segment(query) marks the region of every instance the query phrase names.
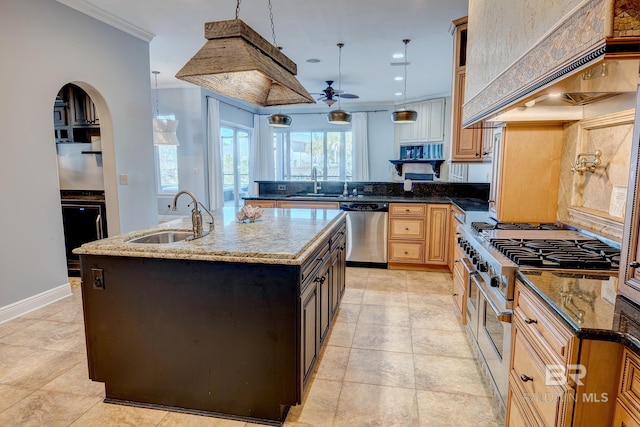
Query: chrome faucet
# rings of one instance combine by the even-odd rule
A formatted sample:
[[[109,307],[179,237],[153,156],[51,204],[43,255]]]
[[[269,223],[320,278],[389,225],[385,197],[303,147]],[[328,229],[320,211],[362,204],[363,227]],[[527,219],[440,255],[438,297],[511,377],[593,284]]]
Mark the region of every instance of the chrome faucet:
[[[314,166],[312,169],[312,177],[311,175],[313,182],[313,192],[314,194],[318,194],[318,190],[319,190],[322,188],[320,184],[318,183],[317,178],[317,168]]]
[[[214,220],[212,214],[199,202],[197,200],[193,193],[189,191],[185,190],[180,190],[174,197],[171,210],[176,211],[177,209],[177,201],[180,195],[186,194],[192,198],[192,202],[194,206],[192,210],[192,222],[193,236],[186,239],[189,240],[197,239],[208,235],[214,228]],[[209,214],[211,218],[210,227],[207,232],[203,232],[202,221],[202,214],[198,208],[198,204]]]

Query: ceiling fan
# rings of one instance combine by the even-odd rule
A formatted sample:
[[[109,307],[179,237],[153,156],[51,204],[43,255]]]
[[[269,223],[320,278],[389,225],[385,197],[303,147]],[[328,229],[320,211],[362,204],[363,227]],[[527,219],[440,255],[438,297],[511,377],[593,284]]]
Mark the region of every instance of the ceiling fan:
[[[338,90],[333,88],[332,85],[335,81],[330,80],[326,81],[328,86],[320,93],[311,93],[311,95],[320,95],[320,97],[316,99],[325,102],[329,106],[333,105],[336,101],[335,97],[339,97],[345,99],[356,99],[360,97],[357,95],[348,93],[344,93],[344,91]]]

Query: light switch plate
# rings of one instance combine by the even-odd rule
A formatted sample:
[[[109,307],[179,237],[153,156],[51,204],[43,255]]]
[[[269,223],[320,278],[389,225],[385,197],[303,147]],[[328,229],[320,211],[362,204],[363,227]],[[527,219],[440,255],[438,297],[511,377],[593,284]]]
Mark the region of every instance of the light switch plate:
[[[96,289],[105,289],[105,287],[103,269],[99,268],[92,268],[92,272],[93,288]]]
[[[120,173],[119,178],[120,185],[128,185],[128,175],[126,174],[121,174]]]

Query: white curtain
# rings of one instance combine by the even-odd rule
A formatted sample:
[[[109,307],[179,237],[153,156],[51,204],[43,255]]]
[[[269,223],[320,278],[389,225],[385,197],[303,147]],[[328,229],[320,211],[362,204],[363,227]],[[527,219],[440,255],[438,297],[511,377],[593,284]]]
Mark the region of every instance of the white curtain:
[[[224,204],[223,183],[223,176],[220,135],[220,126],[219,101],[208,96],[207,101],[208,127],[208,137],[209,189],[210,209],[217,209],[222,208]]]
[[[250,188],[249,193],[253,196],[258,195],[258,184],[253,181],[260,180],[275,180],[274,147],[272,128],[268,124],[268,116],[264,115],[254,115],[254,126],[250,150],[250,161],[249,176]]]
[[[353,181],[369,181],[369,165],[367,126],[367,112],[360,112],[358,113],[352,113],[352,131],[353,153],[352,157],[353,165]]]

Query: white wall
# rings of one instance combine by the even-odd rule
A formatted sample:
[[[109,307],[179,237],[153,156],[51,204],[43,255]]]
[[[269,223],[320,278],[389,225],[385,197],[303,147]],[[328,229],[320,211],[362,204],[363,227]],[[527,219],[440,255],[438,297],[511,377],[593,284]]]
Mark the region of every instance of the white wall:
[[[109,232],[113,234],[149,226],[156,222],[154,170],[151,131],[149,44],[51,0],[3,0],[0,27],[5,36],[0,38],[0,55],[4,60],[0,71],[1,91],[4,101],[0,105],[0,149],[0,194],[3,204],[0,214],[0,228],[3,239],[0,261],[0,312],[9,305],[67,284],[67,275],[55,145],[53,138],[52,110],[56,94],[65,83],[73,82],[84,88],[95,102],[100,116]],[[129,186],[119,186],[116,179],[117,174],[128,174]]]

